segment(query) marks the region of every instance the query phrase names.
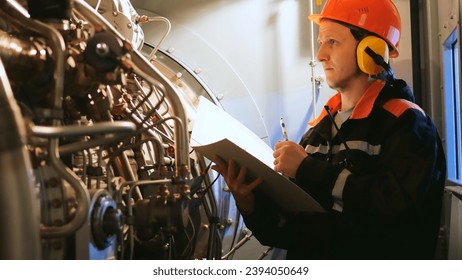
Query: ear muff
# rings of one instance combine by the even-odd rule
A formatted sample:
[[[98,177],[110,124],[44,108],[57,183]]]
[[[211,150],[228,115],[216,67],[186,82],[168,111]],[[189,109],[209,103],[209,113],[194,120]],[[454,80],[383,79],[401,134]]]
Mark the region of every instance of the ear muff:
[[[361,40],[357,47],[357,62],[359,67],[361,71],[369,75],[376,75],[384,71],[383,62],[388,63],[389,61],[389,49],[387,43],[382,39],[378,37],[374,36],[367,36]],[[376,60],[382,60],[382,63],[377,63]]]

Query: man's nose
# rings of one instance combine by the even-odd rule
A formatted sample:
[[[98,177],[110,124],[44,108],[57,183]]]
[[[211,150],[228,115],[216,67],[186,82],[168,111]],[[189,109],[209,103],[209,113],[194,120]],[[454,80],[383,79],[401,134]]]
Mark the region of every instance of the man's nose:
[[[320,62],[322,62],[326,60],[327,58],[327,54],[323,45],[319,45],[318,52],[317,51],[316,59]]]

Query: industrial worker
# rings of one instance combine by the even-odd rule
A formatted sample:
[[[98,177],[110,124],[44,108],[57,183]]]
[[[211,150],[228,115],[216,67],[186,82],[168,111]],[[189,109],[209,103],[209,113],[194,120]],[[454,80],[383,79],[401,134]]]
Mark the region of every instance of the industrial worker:
[[[285,213],[279,209],[276,203],[257,190],[262,178],[246,181],[246,166],[238,167],[232,160],[225,162],[217,157],[213,169],[222,174],[229,187],[242,214],[246,225],[263,245],[286,249],[288,259],[433,259],[439,231],[443,189],[446,176],[446,163],[441,141],[434,123],[414,101],[412,92],[403,80],[396,79],[388,63],[388,57],[397,57],[401,30],[400,14],[391,0],[327,0],[321,13],[309,16],[319,27],[317,60],[322,64],[328,85],[338,92],[328,100],[325,108],[316,119],[310,122],[311,127],[303,136],[298,144],[291,141],[280,141],[275,145],[274,158],[274,170],[286,175],[321,204],[325,213]]]

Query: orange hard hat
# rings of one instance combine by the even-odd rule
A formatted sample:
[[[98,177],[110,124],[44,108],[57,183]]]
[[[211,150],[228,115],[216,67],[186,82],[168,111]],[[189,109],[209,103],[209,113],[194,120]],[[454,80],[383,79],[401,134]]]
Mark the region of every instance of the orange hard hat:
[[[401,22],[399,13],[392,0],[327,0],[320,14],[314,14],[307,17],[318,24],[324,19],[329,19],[346,23],[353,26],[366,30],[382,38],[389,44],[392,49],[390,52],[390,57],[396,57],[399,55],[398,51],[401,29]]]

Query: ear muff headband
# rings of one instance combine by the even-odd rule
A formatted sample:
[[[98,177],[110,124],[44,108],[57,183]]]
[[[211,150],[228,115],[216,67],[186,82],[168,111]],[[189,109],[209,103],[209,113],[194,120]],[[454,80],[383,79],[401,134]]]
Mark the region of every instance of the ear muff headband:
[[[365,73],[369,75],[376,75],[384,71],[388,65],[389,59],[389,49],[387,43],[382,39],[378,37],[374,36],[367,36],[361,40],[357,47],[357,62],[360,69]],[[380,57],[382,61],[379,63]]]

